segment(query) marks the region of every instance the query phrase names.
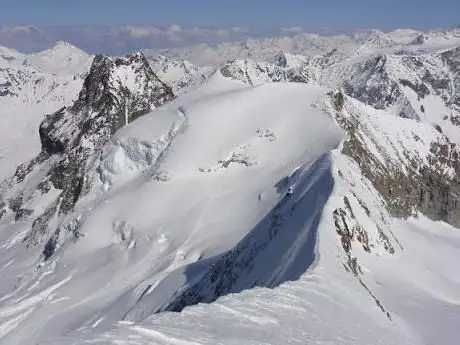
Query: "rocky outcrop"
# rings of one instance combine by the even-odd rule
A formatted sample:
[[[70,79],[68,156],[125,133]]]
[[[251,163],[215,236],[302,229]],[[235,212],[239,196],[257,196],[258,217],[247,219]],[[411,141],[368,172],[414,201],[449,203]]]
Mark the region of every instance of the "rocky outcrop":
[[[455,48],[441,53],[441,58],[445,64],[449,69],[453,78],[450,84],[450,96],[448,100],[449,104],[453,107],[458,111],[460,111],[460,47]]]
[[[88,169],[96,159],[104,144],[122,127],[174,98],[171,88],[160,81],[151,69],[143,53],[134,53],[115,59],[101,55],[96,56],[77,100],[72,106],[63,108],[45,118],[39,128],[42,151],[34,160],[19,167],[9,185],[16,190],[24,188],[31,190],[31,183],[36,183],[36,190],[31,194],[26,191],[20,195],[30,194],[22,199],[21,204],[29,204],[35,193],[47,194],[52,189],[58,191],[58,195],[41,214],[35,214],[31,231],[26,238],[26,243],[30,246],[41,241],[48,230],[48,224],[54,217],[66,214],[72,210],[79,199],[89,191],[92,179],[87,176]],[[47,258],[50,251],[47,245]],[[22,205],[16,209],[25,209]],[[34,174],[35,170],[42,171]]]
[[[460,196],[460,149],[457,144],[451,142],[447,136],[432,129],[430,137],[422,137],[418,134],[416,126],[411,132],[412,136],[407,143],[403,144],[399,141],[396,128],[393,137],[386,136],[388,146],[384,147],[376,136],[370,130],[366,121],[360,117],[359,108],[355,107],[350,103],[350,99],[343,101],[344,96],[340,93],[335,93],[333,97],[333,103],[337,111],[337,122],[348,132],[348,138],[344,143],[342,152],[353,159],[358,165],[363,175],[370,180],[375,188],[385,200],[390,213],[396,217],[407,218],[417,211],[422,213],[431,219],[444,221],[460,228],[460,204],[458,200]],[[425,145],[426,151],[415,151],[420,144]],[[386,147],[395,148],[395,151],[388,151]]]
[[[427,114],[436,122],[440,122],[443,115],[449,118],[452,109],[456,113],[451,116],[458,117],[458,105],[460,97],[457,90],[460,85],[459,63],[460,59],[459,48],[439,53],[423,55],[400,55],[378,54],[363,60],[352,60],[338,64],[327,73],[338,77],[338,84],[346,94],[378,109],[388,110],[397,116],[419,120],[426,117],[424,104],[428,96],[440,97],[441,102],[445,104],[445,110],[437,109],[446,114]]]

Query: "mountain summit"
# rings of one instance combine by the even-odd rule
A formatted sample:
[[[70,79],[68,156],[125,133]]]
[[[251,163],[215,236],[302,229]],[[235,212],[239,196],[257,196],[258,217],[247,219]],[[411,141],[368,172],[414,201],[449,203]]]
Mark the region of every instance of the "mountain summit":
[[[58,214],[63,215],[71,211],[76,202],[89,190],[91,182],[86,176],[88,168],[97,160],[97,154],[114,133],[135,119],[149,112],[174,98],[171,89],[159,80],[150,68],[146,59],[142,53],[134,53],[115,59],[101,55],[95,57],[77,100],[72,106],[63,108],[47,116],[40,125],[39,131],[42,148],[41,153],[31,161],[18,167],[14,177],[2,186],[8,190],[6,194],[11,196],[11,191],[15,190],[16,198],[13,202],[9,197],[6,202],[10,211],[15,213],[16,220],[26,217],[35,218],[31,231],[25,240],[29,244],[35,244],[41,241],[48,231],[48,224]],[[35,204],[38,192],[43,197],[51,191],[54,196],[42,212],[38,211]]]

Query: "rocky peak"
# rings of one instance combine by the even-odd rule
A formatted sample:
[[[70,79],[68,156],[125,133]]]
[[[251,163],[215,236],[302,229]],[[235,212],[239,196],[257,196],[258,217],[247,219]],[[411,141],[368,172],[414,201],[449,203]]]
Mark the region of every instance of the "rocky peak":
[[[425,33],[423,33],[419,35],[409,44],[416,45],[421,45],[425,43],[429,38]]]
[[[458,74],[455,68],[457,62],[449,63],[451,59],[445,52],[441,57],[436,54],[416,55],[398,55],[378,54],[362,60],[356,60],[346,67],[347,73],[343,73],[343,66],[338,65],[338,70],[344,78],[339,84],[347,94],[378,109],[386,109],[398,116],[420,120],[429,118],[432,123],[439,123],[451,113],[450,109],[455,101],[451,100],[456,91],[452,89]],[[439,97],[440,101],[445,104],[445,109],[430,107],[427,96]],[[451,74],[446,68],[450,66]]]
[[[148,61],[140,51],[120,58],[113,59],[107,56],[101,55],[96,56],[91,67],[90,72],[86,79],[78,100],[74,106],[74,110],[78,111],[85,106],[90,106],[97,109],[109,98],[120,103],[129,101],[123,97],[128,96],[131,101],[135,101],[145,106],[145,109],[160,105],[172,97],[171,91],[169,87],[159,80],[150,67]]]
[[[9,183],[22,197],[16,209],[20,211],[27,208],[29,216],[35,217],[30,234],[25,238],[28,244],[39,243],[47,233],[50,221],[57,215],[64,215],[71,211],[80,198],[88,192],[93,181],[90,175],[91,166],[98,158],[103,146],[115,132],[138,117],[173,99],[174,95],[170,88],[157,78],[142,53],[134,53],[115,59],[101,55],[95,57],[77,101],[70,107],[65,107],[46,117],[39,127],[42,151],[34,160],[18,167],[15,175]],[[40,215],[35,214],[33,196],[29,197],[20,190],[30,190],[31,184],[36,184],[35,190],[45,195],[51,190],[59,190],[59,194]],[[36,170],[42,170],[36,177]]]
[[[277,66],[285,68],[288,64],[287,57],[285,53],[284,52],[280,52],[282,53],[277,54],[274,59],[274,62]]]
[[[43,150],[51,154],[63,150],[68,145],[76,145],[75,141],[79,141],[87,134],[92,134],[95,140],[100,140],[104,142],[119,129],[136,118],[146,113],[172,99],[174,96],[170,88],[158,79],[151,69],[144,55],[140,52],[127,55],[121,58],[114,59],[103,55],[97,55],[85,80],[78,99],[73,106],[67,109],[62,109],[46,118],[40,126],[40,136]]]
[[[292,54],[284,52],[282,52],[275,56],[274,60],[274,64],[282,68],[292,68],[299,67],[307,63],[309,59],[305,56]]]

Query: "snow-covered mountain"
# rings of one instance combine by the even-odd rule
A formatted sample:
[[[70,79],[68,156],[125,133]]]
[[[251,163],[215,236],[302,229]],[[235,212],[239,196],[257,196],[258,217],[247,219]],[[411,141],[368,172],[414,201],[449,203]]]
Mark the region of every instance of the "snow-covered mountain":
[[[5,170],[6,179],[0,186],[0,343],[13,344],[245,344],[317,343],[322,344],[454,344],[460,324],[460,271],[456,264],[460,256],[460,95],[460,43],[457,31],[419,33],[407,30],[384,33],[375,30],[327,39],[313,34],[295,38],[315,45],[308,53],[277,39],[249,42],[245,48],[227,44],[230,59],[204,69],[187,61],[193,54],[184,53],[179,59],[134,53],[121,57],[95,56],[86,74],[83,70],[84,55],[62,42],[51,51],[24,58],[17,52],[2,50],[3,64],[19,72],[31,69],[55,81],[71,77],[82,90],[73,98],[64,86],[56,87],[56,94],[65,94],[61,100],[43,99],[47,106],[57,105],[34,129],[38,148],[33,155],[15,158],[15,150],[7,151],[3,159],[21,159],[19,167]],[[35,105],[37,97],[22,78],[0,104],[2,136],[23,125],[12,122],[5,128],[8,101]],[[36,61],[21,67],[13,61]]]
[[[334,36],[304,33],[290,37],[285,36],[251,39],[239,42],[227,42],[216,45],[201,44],[170,49],[154,50],[149,50],[147,55],[162,55],[175,59],[184,59],[201,66],[213,65],[236,59],[251,59],[258,62],[270,59],[281,51],[309,56],[328,54],[333,49],[337,50],[336,61],[352,56],[374,52],[381,49],[394,50],[405,49],[409,51],[429,51],[460,44],[460,29],[456,28],[448,30],[438,30],[426,32],[411,30],[397,30],[385,33],[379,30],[366,30],[349,34],[343,34]],[[424,44],[417,44],[420,40]]]
[[[58,214],[66,214],[72,210],[75,204],[91,187],[92,182],[87,175],[87,169],[91,170],[102,147],[116,131],[144,114],[174,98],[171,89],[159,80],[150,68],[146,59],[142,53],[138,53],[115,59],[100,55],[95,57],[89,73],[86,77],[78,99],[70,108],[64,107],[44,119],[40,125],[39,132],[41,143],[41,152],[32,160],[19,166],[12,178],[3,184],[3,201],[6,205],[6,209],[14,212],[16,221],[23,217],[32,215],[36,217],[32,225],[32,229],[26,239],[27,245],[35,245],[47,237],[49,223]],[[45,259],[54,252],[52,241],[45,248],[43,254]],[[36,212],[34,204],[38,201],[42,210]],[[43,202],[44,197],[51,194],[49,204]]]
[[[53,112],[77,99],[85,75],[88,71],[92,57],[72,46],[61,42],[51,49],[42,53],[27,55],[5,48],[0,48],[0,126],[2,130],[0,137],[0,181],[12,174],[18,165],[32,158],[40,150],[40,142],[36,135],[39,125],[45,114]]]
[[[147,57],[152,69],[159,78],[170,86],[175,94],[179,94],[184,93],[191,89],[200,85],[207,79],[213,70],[213,68],[207,67],[198,67],[186,60],[173,60],[163,56],[155,56]]]

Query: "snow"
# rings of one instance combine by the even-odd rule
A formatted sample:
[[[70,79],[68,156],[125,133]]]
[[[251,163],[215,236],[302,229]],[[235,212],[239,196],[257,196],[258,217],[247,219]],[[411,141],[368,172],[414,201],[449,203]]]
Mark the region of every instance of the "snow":
[[[358,118],[361,124],[365,142],[370,151],[377,157],[382,165],[387,166],[391,161],[396,166],[403,170],[411,166],[411,160],[416,161],[419,166],[423,165],[430,166],[429,159],[431,153],[431,148],[430,143],[441,143],[445,142],[446,138],[444,134],[438,132],[432,124],[428,122],[420,122],[395,116],[388,116],[387,111],[377,110],[369,106],[364,105],[356,100],[350,99],[350,103],[346,110],[351,117]],[[454,171],[446,171],[448,176],[456,175]]]
[[[38,135],[38,128],[45,115],[53,112],[65,105],[67,105],[76,99],[83,83],[83,79],[64,78],[56,80],[56,78],[46,75],[42,75],[41,78],[34,77],[21,82],[21,92],[19,97],[2,97],[0,105],[0,126],[2,129],[2,134],[0,138],[0,180],[4,179],[8,176],[12,174],[18,165],[36,156],[40,151],[40,141]],[[23,95],[28,95],[26,99]]]
[[[2,310],[15,300],[37,295],[71,276],[71,284],[64,284],[54,294],[53,302],[40,307],[31,300],[34,311],[16,327],[8,327],[4,340],[14,345],[21,339],[43,339],[50,335],[92,324],[103,317],[98,326],[105,327],[129,312],[129,318],[137,319],[149,309],[158,309],[184,284],[195,279],[189,275],[188,265],[205,262],[230,250],[242,240],[289,191],[295,185],[293,198],[301,198],[309,190],[315,194],[315,181],[326,181],[327,176],[313,164],[341,141],[341,133],[328,112],[311,106],[324,100],[326,89],[298,84],[279,84],[250,88],[243,85],[236,89],[233,82],[220,80],[221,84],[229,84],[214,93],[204,90],[180,98],[127,126],[117,133],[102,156],[101,167],[103,176],[113,175],[111,188],[95,188],[75,211],[82,237],[75,243],[61,239],[61,246],[55,258],[33,275],[54,265],[54,272],[35,284],[35,278],[23,280],[20,288],[3,303]],[[282,282],[298,270],[296,256],[302,253],[299,247],[312,227],[305,219],[305,228],[292,248],[291,264],[280,261],[274,262],[275,274],[266,281]],[[256,163],[247,166],[238,160],[226,166],[219,163],[241,149]],[[276,141],[258,134],[261,128],[267,128],[276,135]],[[10,275],[25,264],[18,260],[7,268]],[[293,173],[292,186],[275,185]],[[152,286],[149,296],[144,296],[141,303],[135,303],[147,286]],[[212,172],[201,172],[200,167],[212,167]],[[4,316],[1,323],[11,322],[11,317]],[[239,286],[247,287],[249,283],[242,280]],[[146,159],[146,150],[150,150],[150,159]],[[164,179],[156,178],[159,173],[164,174]],[[105,317],[104,309],[112,311]],[[124,154],[117,153],[124,146]],[[196,267],[197,275],[203,268]]]
[[[277,83],[266,73],[259,73],[258,67],[273,68],[271,63],[246,60],[248,54],[256,60],[285,59],[286,67],[310,66],[320,82],[335,87],[352,75],[352,82],[375,86],[387,82],[364,68],[367,62],[385,53],[386,72],[391,80],[407,79],[415,84],[423,79],[396,52],[403,48],[416,55],[435,76],[454,78],[432,50],[454,46],[459,38],[451,33],[430,32],[422,44],[410,45],[420,33],[406,29],[388,33],[372,30],[353,35],[341,35],[328,38],[309,34],[220,45],[182,50],[178,62],[164,57],[149,60],[159,77],[171,84],[180,97],[120,129],[96,156],[87,176],[93,183],[89,192],[76,205],[72,213],[54,218],[50,224],[59,248],[47,262],[42,258],[43,243],[26,248],[22,241],[31,228],[31,219],[16,221],[10,213],[0,220],[0,344],[183,344],[432,344],[449,345],[455,343],[460,323],[460,232],[445,223],[432,221],[414,211],[412,219],[393,219],[373,184],[363,176],[357,163],[341,152],[346,135],[335,121],[336,110],[331,106],[327,88],[310,84]],[[18,97],[4,96],[0,105],[0,180],[14,172],[16,165],[35,155],[39,149],[37,127],[44,114],[71,103],[80,88],[88,56],[62,41],[49,51],[29,56],[2,48],[0,66],[6,66],[0,81],[20,80],[10,88],[18,93]],[[404,170],[414,160],[419,164],[428,164],[431,143],[458,142],[458,128],[444,119],[444,113],[452,110],[435,91],[421,100],[410,87],[400,87],[406,104],[379,110],[348,97],[341,115],[356,122],[367,150],[385,166],[395,165]],[[350,207],[354,216],[346,215],[347,224],[365,229],[371,251],[353,239],[348,258],[336,229],[334,211]],[[26,187],[24,197],[33,196],[27,204],[39,215],[59,194],[55,188],[45,195]],[[239,59],[229,64],[232,76],[223,75],[221,66],[209,69],[194,66],[186,59],[218,60],[236,55]],[[117,68],[115,77],[134,91],[139,81],[131,77],[130,65]],[[165,312],[193,295],[199,288],[200,303],[184,308],[181,313]],[[395,116],[399,106],[412,106],[417,120]],[[343,267],[354,257],[362,272],[356,275]],[[322,66],[323,55],[334,47],[340,49],[330,62]],[[206,283],[210,274],[216,274],[219,289]],[[32,174],[34,180],[44,175],[41,166]],[[17,195],[13,186],[1,196]],[[445,167],[447,176],[455,179],[455,172]],[[308,58],[290,53],[308,53]],[[434,129],[440,123],[444,133]],[[29,66],[18,67],[26,59]],[[242,78],[234,77],[243,70]]]
[[[287,343],[298,344],[310,343],[315,344],[415,344],[414,339],[401,326],[388,324],[385,320],[381,319],[376,311],[370,311],[363,308],[363,296],[336,283],[346,281],[346,276],[336,275],[320,268],[293,283],[287,283],[273,290],[258,288],[235,295],[227,296],[210,305],[199,305],[186,309],[180,314],[165,313],[151,318],[139,324],[134,325],[118,324],[111,330],[101,335],[88,331],[65,338],[43,343],[48,345],[61,344],[65,341],[69,344],[104,344],[135,345],[152,344],[156,345],[177,344],[268,344],[274,345]]]
[[[25,63],[30,64],[42,72],[61,76],[66,75],[85,74],[89,69],[92,59],[88,54],[76,47],[66,42],[59,41],[52,48],[36,54],[32,54],[25,59]]]
[[[460,235],[456,229],[443,223],[430,221],[422,216],[393,222],[392,227],[404,250],[399,250],[394,256],[369,255],[363,264],[368,284],[374,281],[372,288],[392,312],[392,321],[388,320],[363,291],[353,276],[347,273],[338,265],[335,234],[329,223],[329,212],[324,212],[318,232],[320,236],[317,250],[322,254],[320,260],[296,281],[285,283],[273,289],[257,288],[226,296],[211,304],[201,304],[187,308],[181,313],[164,313],[152,316],[139,323],[120,322],[103,331],[89,327],[67,335],[46,341],[42,344],[116,344],[120,345],[165,344],[277,344],[296,343],[338,344],[425,344],[429,343],[452,344],[457,334],[460,311],[458,268],[455,264],[458,260],[460,245]],[[351,164],[346,162],[336,150],[333,155],[334,169],[340,169],[360,188],[358,175]],[[331,210],[339,205],[342,193],[350,188],[336,176],[338,182],[324,210]],[[367,188],[364,184],[360,195],[369,199],[364,200],[368,206],[374,204],[372,191],[362,192]],[[349,177],[345,170],[351,168]]]
[[[162,56],[157,56],[153,57],[149,57],[150,66],[159,78],[173,88],[173,91],[176,95],[183,94],[189,90],[198,86],[202,85],[209,75],[215,69],[212,67],[198,67],[186,60],[172,60]]]
[[[51,49],[40,53],[29,55],[24,55],[2,47],[1,55],[12,57],[11,59],[0,59],[0,84],[7,85],[8,93],[4,96],[0,96],[0,128],[2,129],[0,139],[0,182],[12,174],[18,165],[36,156],[40,149],[40,142],[37,134],[39,125],[45,115],[51,113],[64,106],[69,105],[76,99],[83,83],[83,74],[88,72],[92,57],[74,47],[61,42]]]

